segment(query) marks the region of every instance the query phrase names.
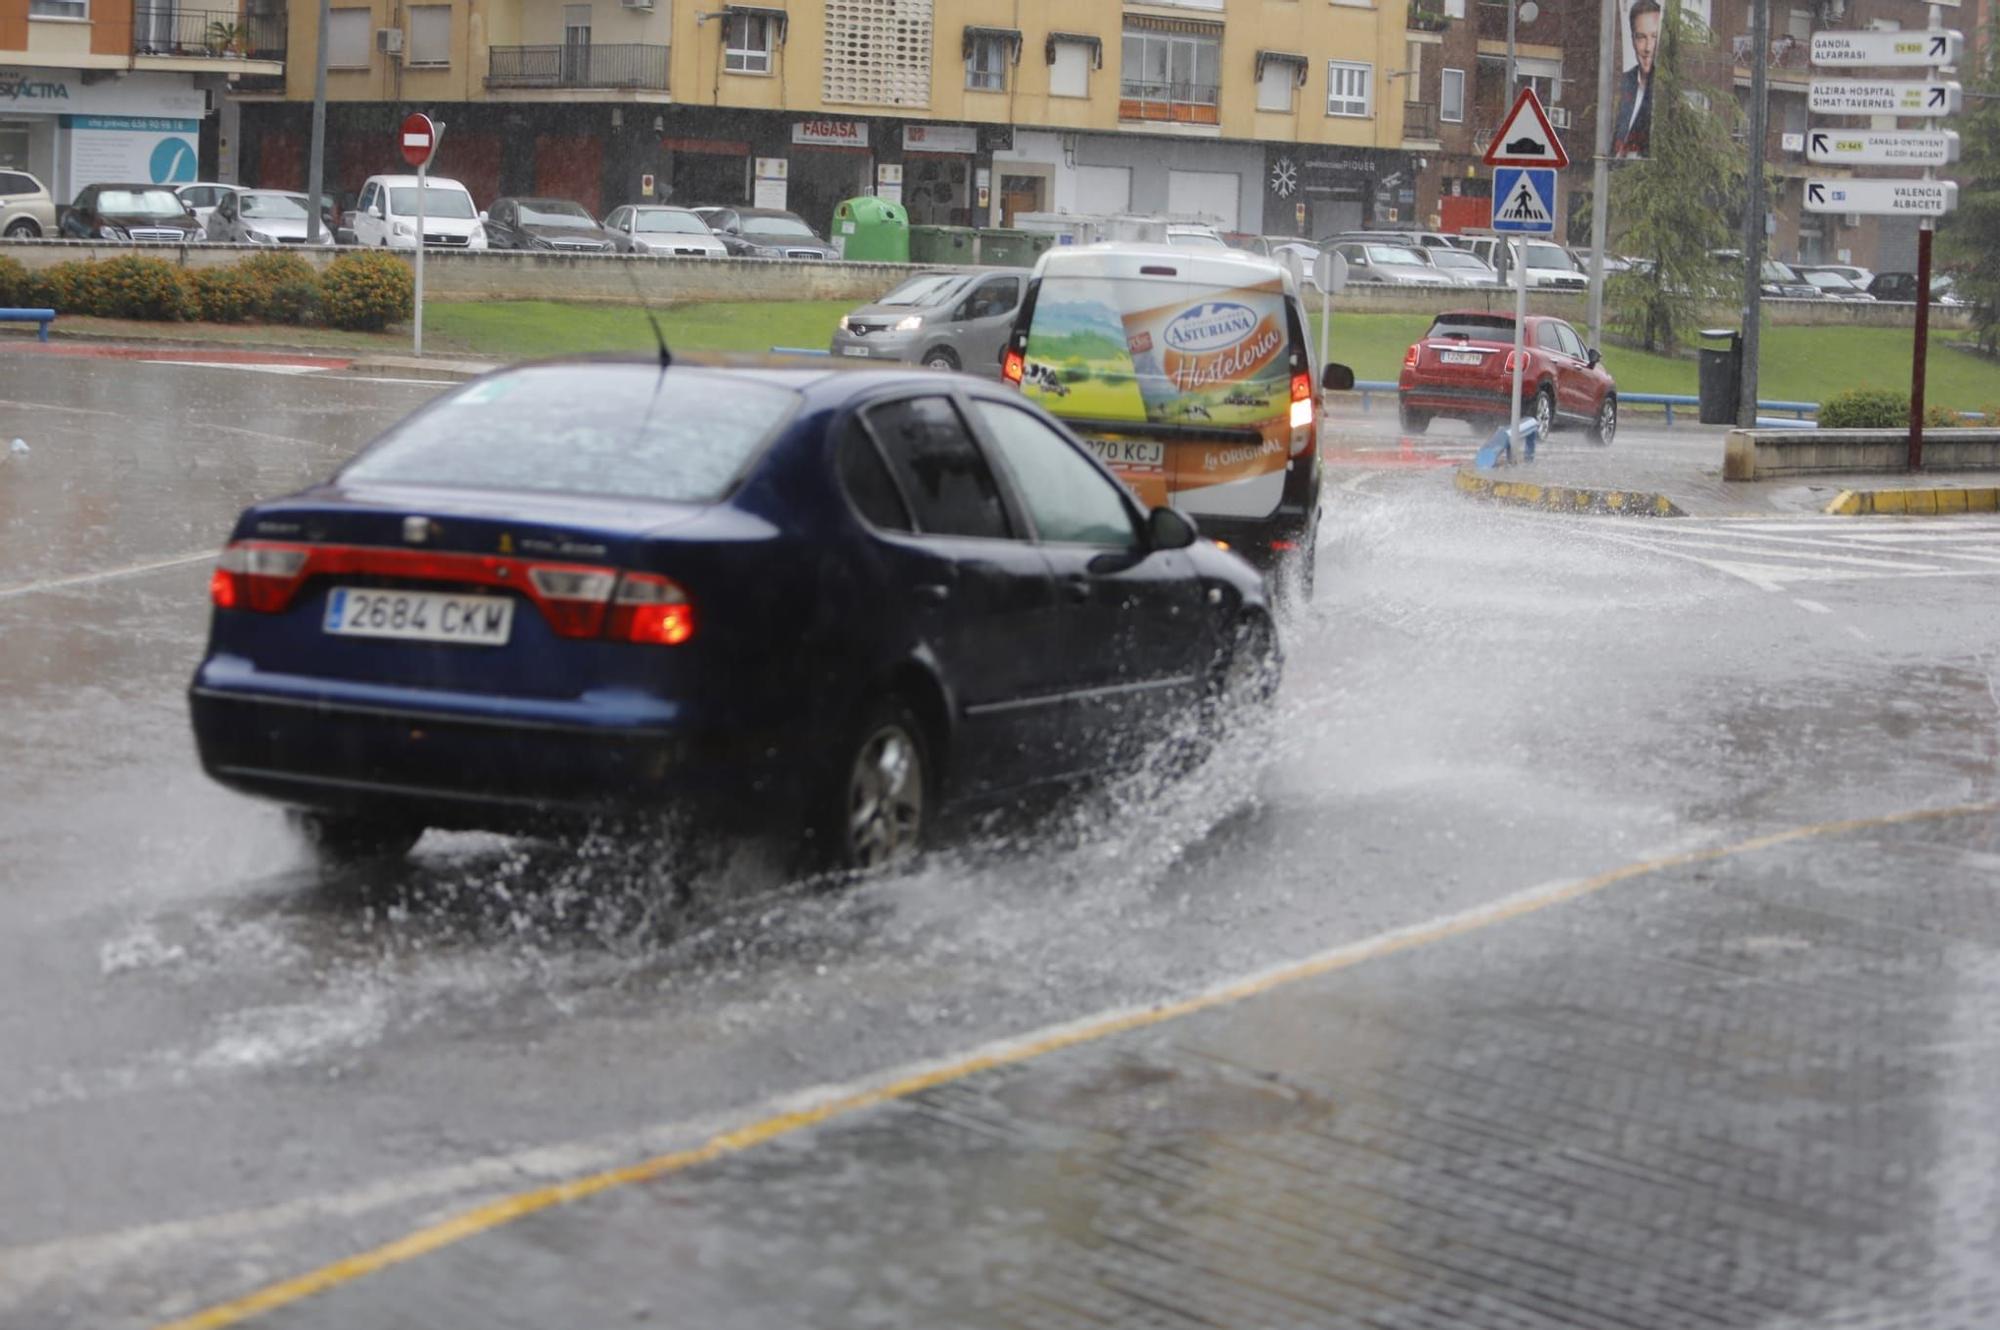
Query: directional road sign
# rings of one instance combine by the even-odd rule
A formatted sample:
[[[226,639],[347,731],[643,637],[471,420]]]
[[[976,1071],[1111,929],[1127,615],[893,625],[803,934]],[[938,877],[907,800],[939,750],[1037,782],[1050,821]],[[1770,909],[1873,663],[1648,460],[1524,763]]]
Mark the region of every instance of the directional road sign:
[[[1815,80],[1809,86],[1808,109],[1812,114],[1926,116],[1949,116],[1958,114],[1962,104],[1962,88],[1957,82]]]
[[[1918,30],[1904,31],[1824,31],[1811,34],[1810,62],[1817,66],[1904,67],[1957,66],[1963,45],[1963,35],[1956,30]]]
[[[1918,167],[1948,165],[1959,160],[1960,138],[1956,131],[1871,131],[1836,129],[1812,129],[1806,136],[1805,150],[1809,161],[1824,164],[1870,164]]]
[[[434,150],[436,135],[433,123],[428,116],[420,113],[414,113],[404,118],[399,131],[399,144],[402,155],[412,168],[423,167],[429,160]]]
[[[1551,234],[1555,227],[1556,172],[1554,168],[1523,168],[1502,166],[1494,169],[1492,229],[1498,232],[1521,234]]]
[[[1541,167],[1560,168],[1569,166],[1569,159],[1532,87],[1524,87],[1489,145],[1483,160],[1489,166]]]
[[[1952,181],[1839,179],[1809,179],[1806,184],[1806,210],[1817,213],[1846,213],[1880,215],[1939,216],[1954,210],[1957,200],[1957,185]]]

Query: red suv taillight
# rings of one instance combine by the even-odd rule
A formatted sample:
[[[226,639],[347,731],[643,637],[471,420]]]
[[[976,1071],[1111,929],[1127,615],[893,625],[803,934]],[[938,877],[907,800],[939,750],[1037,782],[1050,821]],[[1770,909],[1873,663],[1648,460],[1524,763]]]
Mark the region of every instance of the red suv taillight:
[[[1418,364],[1422,343],[1421,342],[1410,345],[1403,360],[1403,368],[1408,369],[1415,369]]]
[[[585,565],[539,564],[502,556],[337,545],[299,546],[237,541],[224,550],[210,581],[211,602],[219,609],[274,613],[284,612],[308,576],[370,575],[413,581],[439,581],[518,590],[528,595],[558,636],[581,639],[605,637],[642,644],[679,645],[691,639],[695,630],[695,609],[685,590],[666,576]]]
[[[1510,375],[1515,371],[1517,367],[1525,369],[1525,362],[1521,351],[1510,350],[1503,364],[1503,373]]]

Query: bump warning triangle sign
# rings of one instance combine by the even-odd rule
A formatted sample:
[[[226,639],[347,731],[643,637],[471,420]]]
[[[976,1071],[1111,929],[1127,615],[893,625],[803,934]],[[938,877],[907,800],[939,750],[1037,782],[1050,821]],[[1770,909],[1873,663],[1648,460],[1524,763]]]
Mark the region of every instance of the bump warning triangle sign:
[[[1486,165],[1560,168],[1569,166],[1569,159],[1532,87],[1524,87],[1488,148],[1483,159]]]

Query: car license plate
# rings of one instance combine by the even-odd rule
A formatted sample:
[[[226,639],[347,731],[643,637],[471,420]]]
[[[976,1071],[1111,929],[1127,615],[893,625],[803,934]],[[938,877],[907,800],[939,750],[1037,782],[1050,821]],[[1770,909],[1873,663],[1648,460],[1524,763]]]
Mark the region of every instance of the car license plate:
[[[330,634],[490,646],[504,645],[509,639],[514,601],[508,597],[345,587],[337,587],[330,592],[323,627]]]
[[[859,346],[850,346],[841,348],[844,355],[856,357],[867,357],[870,353],[868,348]]]
[[[1446,364],[1463,365],[1478,365],[1483,363],[1484,355],[1479,352],[1455,351],[1441,351],[1440,356],[1440,361]]]
[[[1085,441],[1101,460],[1110,466],[1154,470],[1164,470],[1165,458],[1165,444],[1159,441],[1133,440],[1104,440],[1093,439]]]

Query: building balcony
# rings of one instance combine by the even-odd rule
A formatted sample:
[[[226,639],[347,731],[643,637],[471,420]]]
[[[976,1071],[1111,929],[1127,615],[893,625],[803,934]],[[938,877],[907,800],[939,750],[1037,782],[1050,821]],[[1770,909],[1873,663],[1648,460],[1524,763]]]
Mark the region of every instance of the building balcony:
[[[1437,142],[1439,131],[1438,110],[1434,105],[1420,102],[1406,101],[1404,105],[1403,138],[1406,142]]]
[[[1211,126],[1219,124],[1219,86],[1183,82],[1156,83],[1127,80],[1121,83],[1119,114],[1120,120],[1155,121]]]
[[[547,89],[668,91],[669,46],[648,44],[559,44],[527,46],[496,46],[489,48],[489,72],[484,82],[488,89]]]
[[[1441,0],[1412,0],[1407,9],[1406,29],[1413,32],[1440,33],[1445,31],[1450,21],[1446,14]]]
[[[287,39],[287,17],[284,11],[248,13],[237,10],[184,8],[172,3],[151,3],[141,0],[133,10],[133,55],[142,57],[253,62],[281,65],[285,58]]]

